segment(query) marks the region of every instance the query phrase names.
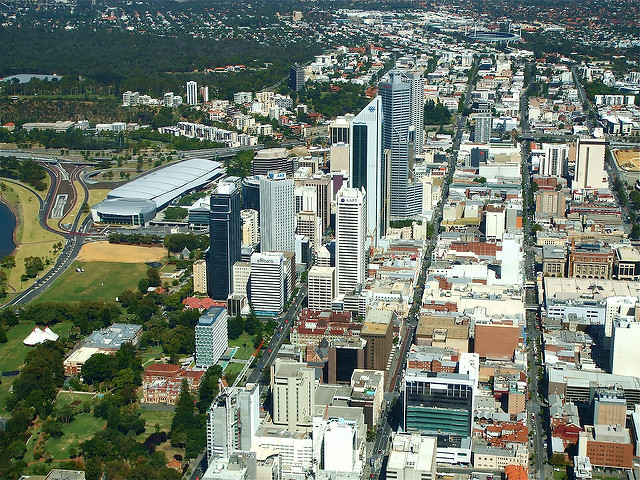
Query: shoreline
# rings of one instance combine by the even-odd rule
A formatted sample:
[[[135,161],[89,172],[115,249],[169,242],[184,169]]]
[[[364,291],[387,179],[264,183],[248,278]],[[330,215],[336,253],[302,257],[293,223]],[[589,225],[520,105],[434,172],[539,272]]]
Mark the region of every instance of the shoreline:
[[[17,234],[21,219],[20,218],[19,211],[16,206],[15,206],[8,201],[3,194],[2,190],[0,190],[0,202],[7,206],[12,213],[15,219],[15,226],[12,233],[12,240],[14,244],[14,249],[7,255],[15,255],[15,254],[19,247],[20,243],[17,238]]]

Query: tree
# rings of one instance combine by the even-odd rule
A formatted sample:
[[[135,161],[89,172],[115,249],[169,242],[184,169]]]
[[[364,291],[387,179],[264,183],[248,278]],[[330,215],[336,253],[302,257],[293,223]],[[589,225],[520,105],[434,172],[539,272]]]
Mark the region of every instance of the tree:
[[[218,364],[209,368],[205,373],[201,380],[198,391],[198,400],[196,405],[200,413],[205,413],[207,409],[217,395],[219,390],[218,383],[219,379],[222,375],[222,369]]]
[[[102,475],[102,466],[100,461],[96,458],[91,458],[85,462],[85,474],[87,480],[99,480]]]
[[[149,280],[146,278],[142,278],[138,283],[138,288],[140,292],[144,294],[145,293],[147,292],[150,285],[149,284]]]
[[[243,332],[245,327],[244,320],[239,312],[235,317],[229,317],[228,322],[228,335],[229,339],[234,340],[238,338]]]
[[[85,383],[89,384],[105,382],[111,381],[116,372],[117,365],[117,361],[114,356],[101,353],[96,353],[84,362],[82,369],[82,376]]]
[[[171,442],[172,446],[177,446],[184,445],[188,439],[187,432],[192,424],[194,416],[194,401],[193,396],[190,392],[188,383],[186,379],[183,379],[172,423],[171,428]]]
[[[43,427],[44,432],[48,434],[54,438],[58,438],[62,436],[62,424],[56,420],[49,418],[44,422]]]
[[[632,226],[630,234],[630,237],[635,240],[636,240],[640,239],[640,224],[636,223],[635,222]]]
[[[149,268],[147,271],[147,278],[149,286],[153,287],[157,287],[161,285],[161,282],[159,273],[157,269],[153,268]]]
[[[254,335],[262,331],[262,323],[257,317],[254,311],[252,309],[247,319],[245,325],[245,331],[250,335]]]
[[[535,181],[531,183],[531,189],[532,193],[536,193],[537,192],[539,188],[538,184]]]

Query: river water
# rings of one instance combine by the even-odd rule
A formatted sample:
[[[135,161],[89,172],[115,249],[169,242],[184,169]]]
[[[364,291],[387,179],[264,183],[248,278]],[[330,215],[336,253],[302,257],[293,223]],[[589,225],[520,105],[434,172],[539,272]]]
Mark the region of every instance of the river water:
[[[1,258],[12,253],[15,248],[15,245],[13,241],[13,232],[16,226],[16,220],[13,213],[6,204],[0,202],[0,258]]]

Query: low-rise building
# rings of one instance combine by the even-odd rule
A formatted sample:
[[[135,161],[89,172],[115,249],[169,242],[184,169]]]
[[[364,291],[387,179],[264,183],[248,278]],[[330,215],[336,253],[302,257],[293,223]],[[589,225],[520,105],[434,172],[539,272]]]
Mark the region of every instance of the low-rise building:
[[[183,379],[187,380],[190,392],[194,395],[197,391],[204,371],[186,370],[177,365],[163,364],[153,364],[146,367],[142,385],[143,393],[142,402],[149,403],[175,405],[179,396]]]
[[[396,434],[393,439],[392,446],[388,462],[386,475],[388,479],[403,480],[435,480],[437,476],[436,461],[437,446],[435,437],[428,437],[417,434]]]
[[[596,425],[592,426],[585,426],[585,431],[580,434],[578,445],[578,455],[588,457],[592,465],[596,466],[616,468],[632,468],[633,464],[633,446],[631,439],[629,430],[619,425]]]
[[[473,453],[473,464],[474,468],[492,469],[493,470],[503,469],[509,465],[527,466],[529,457],[527,448],[523,445],[518,444],[513,446],[501,447],[478,445],[474,446]]]

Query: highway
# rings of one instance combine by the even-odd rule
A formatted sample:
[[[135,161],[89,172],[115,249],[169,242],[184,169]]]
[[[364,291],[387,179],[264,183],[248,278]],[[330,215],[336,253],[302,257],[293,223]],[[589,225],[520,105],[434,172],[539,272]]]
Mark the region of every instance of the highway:
[[[3,178],[3,182],[13,183],[22,186],[34,194],[39,203],[38,219],[40,226],[44,229],[61,235],[65,240],[63,248],[56,262],[49,270],[36,280],[34,284],[14,297],[6,305],[16,306],[26,304],[33,300],[56,280],[73,262],[77,256],[84,241],[84,234],[91,220],[88,216],[78,232],[78,226],[82,213],[80,209],[73,222],[70,231],[52,229],[47,223],[47,220],[60,184],[60,172],[45,165],[47,171],[51,178],[51,185],[44,200],[39,192],[30,187],[12,180]],[[79,180],[83,188],[84,199],[76,198],[76,202],[85,203],[88,199],[88,191],[79,174],[77,167],[72,173],[71,182],[75,179]]]

